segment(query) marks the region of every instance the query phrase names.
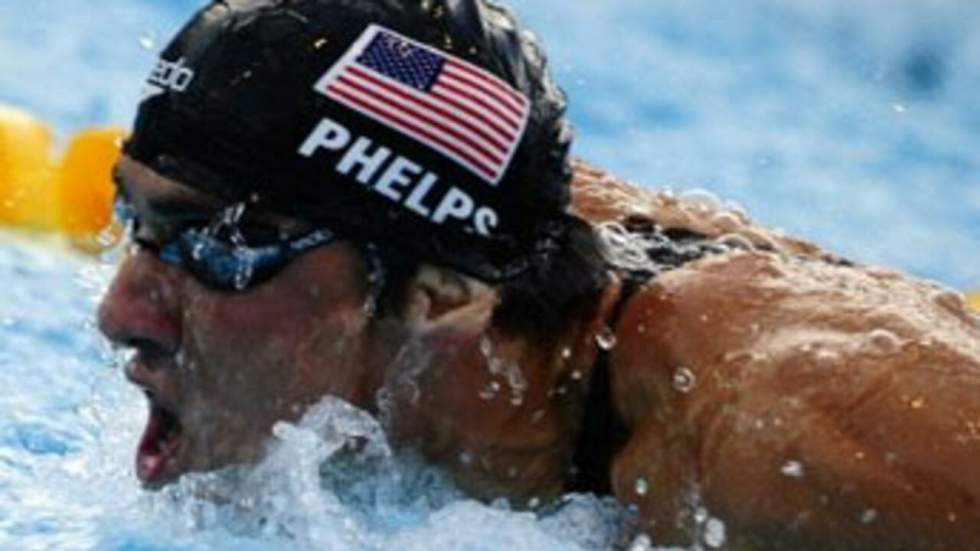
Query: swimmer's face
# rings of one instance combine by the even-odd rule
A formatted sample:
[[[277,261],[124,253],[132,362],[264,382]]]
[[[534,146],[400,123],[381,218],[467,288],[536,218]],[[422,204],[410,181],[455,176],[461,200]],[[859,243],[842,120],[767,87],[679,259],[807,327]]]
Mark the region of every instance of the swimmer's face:
[[[367,408],[381,378],[372,369],[394,344],[372,322],[365,306],[369,296],[365,263],[358,249],[341,239],[300,254],[266,282],[242,292],[221,292],[203,284],[184,267],[162,261],[159,248],[173,237],[175,224],[207,220],[224,206],[215,199],[161,176],[125,157],[117,166],[118,186],[140,222],[133,238],[138,244],[126,256],[99,309],[99,328],[113,342],[136,352],[126,367],[127,378],[147,393],[149,404],[148,422],[137,452],[137,474],[146,485],[158,486],[185,472],[205,470],[257,459],[275,421],[298,419],[309,405],[330,394]],[[300,235],[313,229],[296,220],[268,213],[245,213],[252,223],[268,226],[288,235]]]

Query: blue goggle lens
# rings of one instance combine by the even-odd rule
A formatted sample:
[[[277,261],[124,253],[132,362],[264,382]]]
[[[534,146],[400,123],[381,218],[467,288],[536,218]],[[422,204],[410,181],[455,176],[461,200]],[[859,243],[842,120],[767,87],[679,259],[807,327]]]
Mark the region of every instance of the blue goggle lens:
[[[155,245],[158,257],[164,262],[185,270],[201,283],[216,290],[231,292],[241,292],[262,284],[276,275],[298,256],[312,249],[335,241],[335,235],[329,230],[319,229],[298,237],[277,239],[269,243],[260,245],[250,245],[244,235],[248,234],[246,225],[237,221],[229,222],[227,214],[222,214],[216,221],[204,226],[186,227],[177,231],[168,241]],[[133,208],[125,200],[117,200],[115,212],[118,220],[125,225],[129,233],[134,234],[138,228],[139,221]]]

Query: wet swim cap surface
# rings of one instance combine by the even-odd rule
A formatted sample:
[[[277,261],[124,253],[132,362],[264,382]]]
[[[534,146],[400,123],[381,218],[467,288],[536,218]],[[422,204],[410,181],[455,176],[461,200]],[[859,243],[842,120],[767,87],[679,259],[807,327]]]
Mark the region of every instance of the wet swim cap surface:
[[[201,9],[165,50],[147,83],[133,133],[124,153],[170,178],[232,201],[247,200],[321,224],[358,239],[405,250],[424,260],[451,267],[484,280],[497,281],[513,277],[550,250],[564,227],[570,171],[567,160],[571,133],[564,119],[565,97],[552,82],[537,46],[505,10],[482,0],[224,0]]]

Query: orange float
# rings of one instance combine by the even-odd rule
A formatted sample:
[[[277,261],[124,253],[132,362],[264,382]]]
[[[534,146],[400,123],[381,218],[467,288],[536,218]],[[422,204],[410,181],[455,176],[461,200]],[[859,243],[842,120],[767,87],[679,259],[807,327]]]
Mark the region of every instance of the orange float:
[[[105,247],[96,237],[110,225],[114,189],[110,172],[118,157],[124,131],[114,127],[102,127],[83,129],[72,136],[59,159],[54,153],[52,137],[48,126],[25,111],[0,104],[0,224],[31,230],[57,231],[68,237],[71,242],[87,250],[97,250]]]
[[[35,229],[52,229],[56,224],[56,210],[53,193],[55,169],[51,156],[52,137],[49,127],[22,110],[0,104],[0,223]]]
[[[98,251],[113,243],[116,239],[106,239],[105,232],[112,222],[112,206],[115,190],[112,180],[112,171],[120,153],[120,145],[125,133],[121,129],[110,127],[82,129],[72,137],[59,163],[57,172],[56,201],[58,208],[57,228],[68,235],[74,245],[85,250]]]

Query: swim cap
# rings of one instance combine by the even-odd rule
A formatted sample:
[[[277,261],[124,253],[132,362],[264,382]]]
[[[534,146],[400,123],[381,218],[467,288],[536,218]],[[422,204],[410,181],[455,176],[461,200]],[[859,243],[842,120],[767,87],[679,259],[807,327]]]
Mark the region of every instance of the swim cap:
[[[200,190],[233,201],[249,201],[326,226],[353,238],[402,251],[490,282],[512,278],[551,251],[567,224],[570,128],[565,119],[565,97],[551,79],[538,46],[507,10],[487,0],[223,0],[213,2],[196,14],[167,47],[147,81],[132,136],[123,147],[126,154],[163,175]]]

